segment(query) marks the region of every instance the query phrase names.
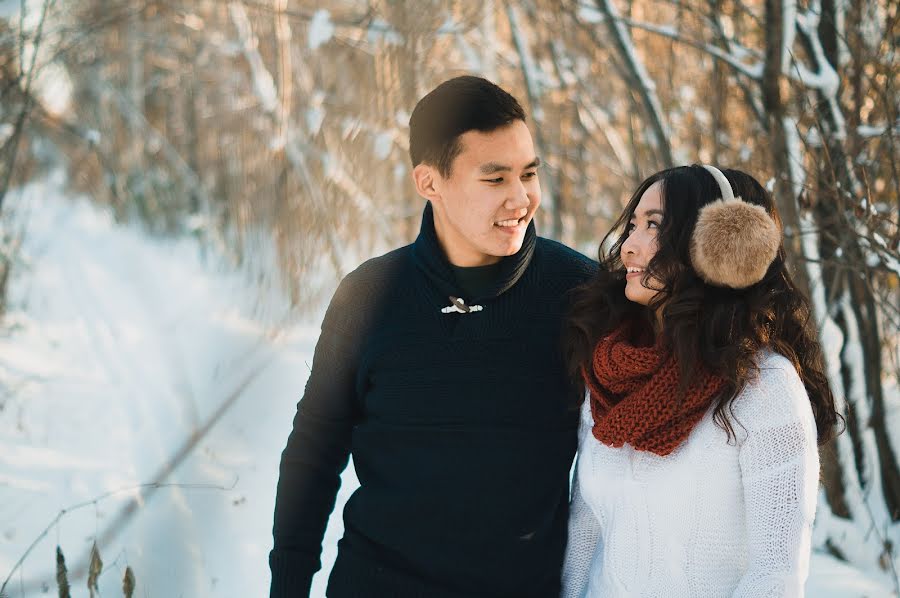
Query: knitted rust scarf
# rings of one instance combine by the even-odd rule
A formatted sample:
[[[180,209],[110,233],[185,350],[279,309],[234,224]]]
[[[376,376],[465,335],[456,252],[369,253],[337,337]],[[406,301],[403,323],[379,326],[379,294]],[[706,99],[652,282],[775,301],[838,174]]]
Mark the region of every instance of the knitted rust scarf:
[[[651,452],[661,456],[668,455],[684,441],[724,387],[726,381],[702,369],[678,402],[680,374],[674,356],[663,349],[659,340],[652,346],[636,346],[628,341],[628,327],[621,327],[598,342],[593,354],[590,373],[582,367],[582,374],[590,392],[590,405],[594,423],[593,436],[608,446],[621,447],[626,442],[636,449]]]

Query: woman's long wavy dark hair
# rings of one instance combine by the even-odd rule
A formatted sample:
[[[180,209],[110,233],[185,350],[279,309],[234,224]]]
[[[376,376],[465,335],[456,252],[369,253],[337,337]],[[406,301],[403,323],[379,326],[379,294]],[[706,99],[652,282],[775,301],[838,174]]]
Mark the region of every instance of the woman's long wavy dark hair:
[[[700,208],[722,196],[713,175],[699,165],[670,168],[651,176],[641,183],[599,249],[600,269],[596,277],[574,292],[565,340],[570,375],[582,385],[581,368],[590,369],[593,351],[599,339],[627,321],[638,336],[647,339],[661,333],[664,348],[672,351],[680,368],[682,393],[702,366],[726,380],[726,388],[716,400],[714,420],[734,439],[730,418],[731,403],[758,370],[757,355],[765,347],[784,356],[794,365],[809,395],[821,445],[834,437],[840,416],[835,410],[834,398],[827,382],[821,348],[817,339],[808,299],[795,287],[787,270],[783,244],[761,282],[740,290],[707,285],[690,266],[690,242]],[[625,271],[621,257],[621,246],[628,235],[627,227],[645,190],[660,181],[664,215],[657,231],[658,250],[647,266],[646,279],[652,276],[664,285],[648,307],[630,301],[625,297]],[[760,205],[782,226],[771,195],[752,177],[738,170],[723,170],[736,195],[748,202]],[[656,330],[656,309],[661,309],[661,330]]]

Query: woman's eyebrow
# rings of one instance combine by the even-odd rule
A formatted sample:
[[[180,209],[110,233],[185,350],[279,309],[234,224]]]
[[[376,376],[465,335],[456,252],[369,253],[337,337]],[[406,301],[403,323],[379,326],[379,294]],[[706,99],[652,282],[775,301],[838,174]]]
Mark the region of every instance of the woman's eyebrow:
[[[663,210],[655,209],[651,209],[641,213],[642,216],[647,217],[654,215],[660,215],[660,216],[664,215]],[[637,212],[634,212],[630,219],[634,219],[638,214]]]

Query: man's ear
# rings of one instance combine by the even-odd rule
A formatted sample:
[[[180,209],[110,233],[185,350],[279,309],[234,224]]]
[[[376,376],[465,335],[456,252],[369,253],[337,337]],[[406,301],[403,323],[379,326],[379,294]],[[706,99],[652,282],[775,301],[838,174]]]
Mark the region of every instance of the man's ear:
[[[417,193],[422,197],[430,201],[440,200],[441,196],[438,189],[439,183],[438,179],[439,175],[433,167],[427,164],[421,163],[414,167],[413,174]]]

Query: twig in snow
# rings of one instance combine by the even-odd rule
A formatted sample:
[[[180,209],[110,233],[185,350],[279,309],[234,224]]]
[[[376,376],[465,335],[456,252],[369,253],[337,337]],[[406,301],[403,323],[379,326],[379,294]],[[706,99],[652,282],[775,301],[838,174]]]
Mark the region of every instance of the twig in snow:
[[[238,480],[237,476],[230,487],[225,487],[218,485],[204,484],[166,483],[152,482],[122,488],[106,492],[97,496],[90,500],[72,505],[63,509],[56,515],[19,558],[0,587],[0,595],[5,591],[9,582],[15,573],[37,545],[63,517],[69,513],[91,506],[95,507],[101,502],[115,495],[150,488],[156,489],[166,487],[197,489],[211,489],[227,491],[234,489]]]

